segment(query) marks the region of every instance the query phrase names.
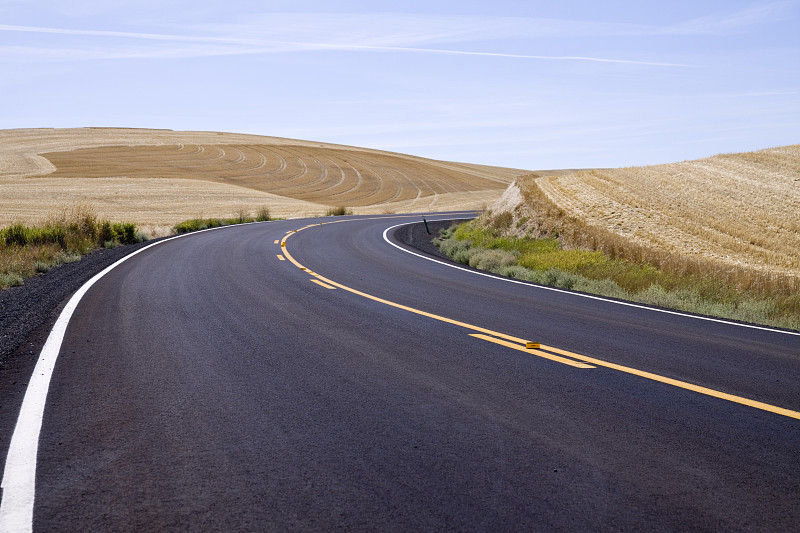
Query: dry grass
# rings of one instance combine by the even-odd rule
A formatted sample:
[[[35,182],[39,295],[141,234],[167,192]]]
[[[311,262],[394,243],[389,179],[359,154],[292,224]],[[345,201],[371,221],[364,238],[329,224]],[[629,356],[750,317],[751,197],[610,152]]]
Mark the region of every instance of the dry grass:
[[[780,304],[795,307],[800,285],[800,156],[800,145],[748,153],[717,156],[703,160],[639,168],[581,171],[556,175],[531,174],[521,178],[493,205],[493,215],[486,218],[491,226],[506,225],[505,233],[538,237],[557,235],[566,246],[607,252],[612,257],[652,264],[668,272],[724,282],[729,286],[762,296],[778,298]],[[503,212],[513,213],[511,221],[499,220]]]
[[[103,128],[0,130],[0,228],[15,222],[39,223],[66,204],[82,203],[109,220],[134,222],[151,233],[193,217],[230,217],[254,205],[268,205],[274,217],[323,215],[331,206],[348,205],[358,214],[464,209],[477,209],[495,200],[521,171],[433,160],[354,147],[239,134]]]
[[[582,171],[567,175],[536,178],[536,185],[557,206],[586,225],[606,230],[635,244],[694,259],[709,260],[723,267],[792,276],[800,274],[800,144],[748,153],[721,155],[701,160],[646,167]]]
[[[0,230],[0,289],[23,284],[24,279],[64,263],[80,260],[81,256],[101,247],[112,248],[122,244],[130,244],[143,241],[144,237],[132,223],[113,223],[99,219],[86,205],[76,205],[38,226],[31,226],[16,224]]]

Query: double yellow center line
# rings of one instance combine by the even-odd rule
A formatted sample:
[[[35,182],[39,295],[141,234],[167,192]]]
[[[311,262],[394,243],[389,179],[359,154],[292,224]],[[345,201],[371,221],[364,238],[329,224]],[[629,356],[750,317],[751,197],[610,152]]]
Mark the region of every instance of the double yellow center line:
[[[346,219],[337,221],[307,225],[297,230],[289,231],[280,241],[281,250],[285,258],[299,268],[313,276],[312,282],[329,289],[341,289],[365,298],[412,313],[471,330],[471,337],[486,341],[580,369],[589,369],[600,367],[611,369],[713,397],[800,420],[800,412],[738,396],[648,372],[545,345],[535,344],[533,348],[528,348],[530,341],[513,336],[424,311],[371,295],[331,280],[303,266],[291,255],[286,247],[286,241],[292,235],[300,231],[316,226],[347,221]]]

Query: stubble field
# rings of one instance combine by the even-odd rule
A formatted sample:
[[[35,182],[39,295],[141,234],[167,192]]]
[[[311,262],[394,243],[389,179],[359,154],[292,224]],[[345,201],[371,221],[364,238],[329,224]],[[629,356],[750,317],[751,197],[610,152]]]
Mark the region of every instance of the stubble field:
[[[535,186],[560,208],[589,227],[598,228],[619,236],[628,241],[666,254],[714,262],[722,269],[746,270],[796,279],[800,277],[800,144],[752,152],[720,155],[700,160],[654,166],[581,171],[560,175],[533,175]]]
[[[131,221],[154,233],[185,219],[200,217],[227,217],[266,206],[273,216],[288,217],[323,215],[330,207],[347,206],[359,214],[479,209],[497,199],[511,182],[524,171],[440,161],[361,148],[253,135],[204,132],[103,128],[0,130],[0,227],[16,222],[39,223],[71,205],[81,204],[110,221]]]

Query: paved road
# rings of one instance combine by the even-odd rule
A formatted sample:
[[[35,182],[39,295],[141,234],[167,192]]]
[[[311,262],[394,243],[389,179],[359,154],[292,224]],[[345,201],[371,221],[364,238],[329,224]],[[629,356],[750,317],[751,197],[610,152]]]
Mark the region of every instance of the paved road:
[[[322,220],[273,222],[210,231],[159,244],[115,268],[89,290],[72,318],[52,377],[39,442],[33,529],[41,531],[150,531],[424,530],[536,531],[639,530],[800,531],[800,421],[790,415],[800,411],[800,337],[644,310],[484,277],[422,259],[385,243],[384,229],[413,219],[392,217],[344,219],[291,232]],[[789,410],[774,412],[740,403],[742,398]],[[523,348],[522,341],[542,342],[541,350]]]

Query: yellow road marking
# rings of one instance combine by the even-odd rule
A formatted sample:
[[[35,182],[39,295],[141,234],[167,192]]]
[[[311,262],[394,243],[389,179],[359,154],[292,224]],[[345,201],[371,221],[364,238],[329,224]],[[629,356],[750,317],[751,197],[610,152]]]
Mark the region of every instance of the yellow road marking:
[[[279,254],[277,254],[277,258],[281,261],[285,261],[285,257],[283,255]]]
[[[741,397],[648,372],[559,349],[541,344],[540,347],[545,350],[577,359],[581,361],[627,373],[702,394],[800,420],[800,412]],[[526,345],[529,341],[516,337],[413,308],[371,295],[335,282],[317,274],[319,279],[330,285],[374,301],[423,316],[513,342]],[[284,250],[287,259],[300,269],[306,270],[289,252],[285,247],[287,238],[294,232],[289,232],[282,240],[281,245]],[[320,224],[321,225],[349,221],[339,220]],[[534,351],[523,347],[518,347],[523,351],[530,353]],[[486,340],[484,336],[471,335]],[[495,338],[490,341],[500,344]],[[383,217],[373,217],[378,219]]]
[[[529,349],[522,345],[516,344],[482,334],[470,334],[470,336],[517,350],[571,366],[586,369],[595,368],[594,366],[584,363],[571,360],[539,350],[533,349]]]
[[[327,284],[315,279],[311,279],[310,281],[323,287],[327,289],[335,289],[336,287],[331,286]]]
[[[642,377],[717,398],[797,419],[800,419],[800,412],[779,407],[769,404],[730,394],[682,381],[628,367],[559,349],[543,345],[542,348],[547,350],[601,366]]]
[[[341,284],[316,273],[318,278],[328,284],[369,299],[397,308],[417,314],[455,325],[511,341],[526,344],[526,340],[513,336],[491,330],[420,310],[387,300],[365,293]],[[309,270],[295,260],[286,248],[284,248],[284,253],[287,259],[300,269],[305,271]],[[285,245],[286,236],[281,244]]]
[[[278,244],[280,241],[278,240],[274,240],[274,244]]]

